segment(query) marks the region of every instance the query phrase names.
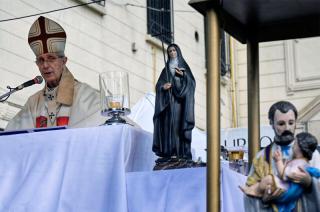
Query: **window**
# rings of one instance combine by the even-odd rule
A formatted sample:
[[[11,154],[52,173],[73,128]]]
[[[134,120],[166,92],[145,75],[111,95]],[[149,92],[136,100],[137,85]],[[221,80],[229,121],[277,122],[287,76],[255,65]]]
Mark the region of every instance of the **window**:
[[[147,0],[147,33],[154,37],[158,38],[159,40],[163,40],[166,44],[170,44],[172,41],[172,37],[171,14],[172,16],[171,0]]]
[[[320,88],[320,76],[319,67],[320,69],[319,58],[317,53],[319,50],[320,41],[319,37],[315,37],[311,38],[299,39],[289,40],[285,41],[285,62],[286,82],[287,90],[288,94],[292,94],[297,91],[303,91]]]
[[[230,42],[229,44],[230,39],[230,35],[228,35],[225,31],[221,30],[220,31],[220,69],[221,73],[220,73],[222,77],[227,76],[225,77],[230,77],[231,64],[230,53]],[[208,53],[208,47],[209,46],[205,45],[206,63],[206,68],[208,65],[208,57],[207,59]],[[206,43],[208,43],[207,38],[207,29],[205,26],[205,37]],[[205,24],[206,26],[206,21]]]
[[[230,50],[229,39],[229,35],[225,32],[222,29],[221,31],[221,37],[220,42],[221,54],[220,58],[221,72],[221,76],[228,76],[230,73]]]

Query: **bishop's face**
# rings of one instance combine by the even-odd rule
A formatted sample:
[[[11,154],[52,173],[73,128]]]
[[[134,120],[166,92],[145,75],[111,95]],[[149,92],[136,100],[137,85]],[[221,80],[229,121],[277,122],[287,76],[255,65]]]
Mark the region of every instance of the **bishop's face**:
[[[279,144],[280,145],[287,145],[291,143],[294,139],[294,135],[296,124],[296,120],[294,112],[290,110],[286,113],[282,113],[281,111],[277,110],[276,111],[274,117],[273,127],[275,134],[275,142]]]
[[[170,59],[171,58],[176,58],[177,56],[177,52],[175,48],[176,47],[170,46],[172,47],[169,47],[168,51]]]
[[[67,57],[60,57],[57,55],[53,53],[46,53],[37,57],[36,62],[42,76],[45,80],[48,87],[54,87],[58,86],[60,81],[63,70],[65,65],[67,61]]]

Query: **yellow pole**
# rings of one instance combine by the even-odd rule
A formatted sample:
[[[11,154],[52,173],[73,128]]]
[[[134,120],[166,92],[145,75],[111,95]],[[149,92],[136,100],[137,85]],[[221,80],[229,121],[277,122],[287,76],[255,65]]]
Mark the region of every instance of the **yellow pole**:
[[[237,110],[237,103],[236,88],[236,84],[234,67],[234,60],[233,53],[234,55],[233,46],[233,40],[231,36],[229,37],[230,55],[230,63],[231,81],[231,86],[232,104],[232,127],[234,128],[238,127]]]
[[[207,45],[208,49],[207,68],[207,212],[220,212],[220,38],[218,18],[216,13],[213,8],[206,11],[207,25]]]
[[[247,41],[247,46],[247,87],[248,93],[247,91],[248,105],[248,136],[249,158],[249,164],[251,164],[254,157],[259,150],[260,146],[260,113],[259,90],[259,46],[258,42],[253,39]]]

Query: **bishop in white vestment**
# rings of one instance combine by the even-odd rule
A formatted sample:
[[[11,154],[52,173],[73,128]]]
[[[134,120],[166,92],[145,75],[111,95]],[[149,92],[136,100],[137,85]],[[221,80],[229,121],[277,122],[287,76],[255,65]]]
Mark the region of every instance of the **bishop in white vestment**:
[[[36,63],[46,83],[45,87],[30,97],[22,109],[7,125],[6,130],[11,130],[37,128],[58,126],[81,127],[97,126],[104,123],[106,118],[100,115],[100,99],[99,92],[88,85],[80,82],[76,80],[66,66],[67,58],[64,54],[66,39],[66,34],[64,30],[59,24],[48,18],[41,16],[32,24],[29,32],[28,39],[29,44],[36,57]]]

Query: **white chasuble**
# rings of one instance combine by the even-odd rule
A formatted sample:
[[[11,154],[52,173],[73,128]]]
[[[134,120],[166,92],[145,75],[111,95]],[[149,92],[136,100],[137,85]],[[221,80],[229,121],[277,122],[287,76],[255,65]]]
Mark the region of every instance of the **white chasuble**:
[[[52,90],[48,90],[46,87],[28,98],[27,102],[22,109],[7,125],[6,130],[14,130],[56,126],[81,127],[99,126],[104,123],[106,117],[101,116],[100,109],[100,96],[99,92],[88,85],[75,80],[73,76],[69,70],[65,67],[58,87]]]

